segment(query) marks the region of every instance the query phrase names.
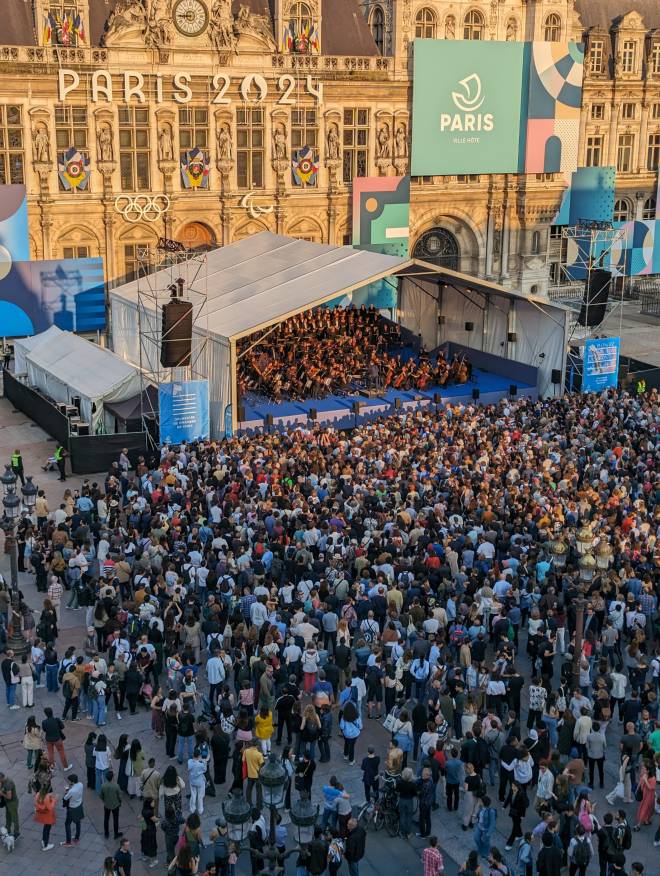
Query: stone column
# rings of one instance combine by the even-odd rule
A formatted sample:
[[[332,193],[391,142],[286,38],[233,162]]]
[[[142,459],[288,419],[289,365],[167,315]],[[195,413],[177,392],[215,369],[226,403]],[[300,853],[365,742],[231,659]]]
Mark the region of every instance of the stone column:
[[[500,281],[505,283],[509,278],[509,258],[510,236],[510,219],[508,207],[506,204],[503,209],[502,224],[501,262],[500,267]]]
[[[638,149],[637,160],[637,167],[632,168],[638,173],[643,173],[647,170],[646,163],[647,144],[648,134],[649,110],[649,105],[646,101],[642,103],[642,110]]]
[[[492,206],[488,206],[488,212],[486,241],[485,264],[485,274],[487,279],[493,279],[493,248],[494,218]]]

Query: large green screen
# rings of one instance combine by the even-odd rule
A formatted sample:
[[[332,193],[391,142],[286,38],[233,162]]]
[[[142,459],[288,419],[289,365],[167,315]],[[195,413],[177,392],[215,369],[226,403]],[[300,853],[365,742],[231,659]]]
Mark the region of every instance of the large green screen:
[[[490,173],[514,173],[518,171],[521,146],[521,110],[525,77],[525,44],[520,42],[430,40],[417,39],[414,43],[414,72],[412,150],[412,175],[427,175]]]

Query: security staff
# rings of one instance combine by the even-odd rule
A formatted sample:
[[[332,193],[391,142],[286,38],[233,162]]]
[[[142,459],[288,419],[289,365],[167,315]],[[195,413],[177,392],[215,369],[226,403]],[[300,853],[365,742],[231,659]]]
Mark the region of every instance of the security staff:
[[[25,485],[23,462],[20,450],[16,449],[11,457],[11,467],[16,476],[21,479],[21,484]]]
[[[57,447],[54,453],[54,456],[60,475],[59,481],[65,481],[66,479],[65,471],[66,461],[66,450],[60,443]]]
[[[636,391],[638,396],[640,396],[644,394],[646,390],[646,382],[644,378],[640,378],[637,383]]]

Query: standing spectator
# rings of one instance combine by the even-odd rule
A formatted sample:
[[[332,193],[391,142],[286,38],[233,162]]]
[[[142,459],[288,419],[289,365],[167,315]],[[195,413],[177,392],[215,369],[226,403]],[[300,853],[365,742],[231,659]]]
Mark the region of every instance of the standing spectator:
[[[368,753],[361,763],[361,768],[363,775],[363,784],[365,792],[365,799],[367,803],[370,803],[372,791],[375,799],[378,793],[380,757],[375,754],[375,749],[372,745],[367,748]]]
[[[33,667],[30,661],[27,653],[22,656],[19,671],[22,699],[22,704],[24,708],[34,708],[34,688]]]
[[[131,876],[132,854],[130,850],[130,841],[127,839],[122,839],[119,848],[114,856],[113,862],[116,869],[117,876]]]
[[[255,734],[260,743],[262,752],[266,756],[271,753],[271,739],[273,732],[273,715],[271,709],[266,706],[261,706],[255,720]]]
[[[491,805],[491,801],[488,796],[484,796],[481,801],[482,805],[479,811],[476,819],[473,833],[473,837],[477,850],[482,858],[487,859],[490,848],[492,836],[495,829],[497,818],[497,810]]]
[[[252,796],[255,785],[257,789],[257,801],[256,806],[260,811],[262,803],[262,789],[259,780],[259,772],[266,759],[253,741],[244,749],[243,756],[243,762],[246,769],[246,800],[252,806]]]
[[[422,852],[423,876],[441,876],[444,872],[444,862],[443,857],[438,847],[438,840],[436,836],[429,836],[429,844]]]
[[[5,825],[7,832],[16,838],[20,835],[17,791],[14,781],[0,771],[0,799],[3,801],[5,810]]]
[[[62,715],[62,720],[66,720],[70,709],[71,713],[71,719],[75,721],[78,720],[79,697],[80,696],[81,682],[79,674],[75,670],[75,664],[70,664],[62,677],[62,691],[64,698],[64,707]]]
[[[352,766],[355,762],[355,745],[362,729],[362,721],[354,704],[349,700],[344,708],[342,718],[340,719],[339,726],[344,737],[344,760],[347,760]]]
[[[435,792],[430,769],[426,767],[422,769],[421,775],[417,782],[417,786],[419,798],[419,833],[416,835],[423,838],[429,836],[431,828],[431,815]]]
[[[63,801],[66,808],[65,829],[65,841],[59,843],[62,846],[67,847],[79,844],[81,829],[81,822],[84,816],[83,805],[84,788],[82,782],[80,782],[76,774],[72,773],[67,778],[68,786],[63,797]],[[71,824],[75,824],[75,836],[73,841],[71,837]]]
[[[67,761],[64,746],[64,725],[61,719],[53,717],[53,710],[49,707],[44,708],[45,719],[41,722],[47,749],[49,763],[53,768],[55,763],[54,755],[55,749],[58,753],[62,768],[65,772],[73,768],[73,764],[67,764]]]
[[[599,785],[602,790],[604,786],[604,765],[607,743],[604,731],[599,721],[594,721],[591,730],[587,736],[586,747],[589,765],[589,785],[594,788],[595,769],[597,766],[599,777]]]
[[[119,831],[119,813],[121,805],[121,791],[114,779],[114,774],[112,770],[108,770],[106,778],[100,790],[100,796],[104,809],[104,835],[107,840],[109,837],[109,827],[110,817],[112,816],[114,832],[114,838],[118,839],[124,834]],[[121,845],[122,846],[128,841],[123,841]],[[129,862],[129,874],[130,872],[130,860]]]
[[[93,751],[95,766],[95,789],[97,794],[101,794],[101,788],[108,779],[110,763],[110,753],[107,739],[104,734],[100,734],[96,740]]]
[[[506,842],[505,849],[508,851],[512,849],[516,838],[523,836],[522,827],[522,823],[529,805],[529,801],[525,789],[513,781],[511,785],[506,799],[503,804],[509,807],[509,815],[512,821],[512,828],[509,836]]]
[[[575,829],[575,834],[570,841],[567,853],[569,865],[569,876],[585,876],[586,871],[590,861],[593,856],[593,849],[590,836],[579,823]]]
[[[532,836],[531,832],[527,832],[520,840],[516,854],[516,872],[515,876],[533,876],[534,849],[532,843]]]
[[[418,795],[418,789],[412,769],[408,767],[402,770],[401,777],[396,780],[396,788],[398,795],[398,806],[400,823],[399,826],[401,836],[406,840],[412,831],[412,821],[413,817],[414,801]]]
[[[551,832],[547,830],[542,834],[542,847],[537,858],[537,870],[538,876],[560,876],[562,868],[562,853],[555,843]]]
[[[193,715],[191,714],[188,703],[184,703],[182,710],[179,714],[177,722],[178,746],[178,754],[177,759],[179,764],[182,764],[184,760],[184,750],[186,751],[188,760],[193,757],[193,745],[195,732]]]
[[[8,648],[0,666],[6,691],[6,703],[10,710],[16,710],[21,707],[15,702],[16,688],[20,680],[19,668],[14,659],[14,652]]]
[[[42,787],[35,796],[34,801],[34,808],[35,812],[34,817],[35,822],[42,825],[42,851],[48,851],[54,848],[54,844],[50,843],[50,836],[51,830],[56,821],[55,807],[56,799],[52,793],[49,793],[47,787]]]
[[[356,819],[352,818],[348,822],[348,831],[346,839],[345,854],[345,859],[348,865],[349,872],[349,876],[359,876],[359,862],[363,859],[366,848],[366,832],[358,823]]]
[[[23,746],[27,753],[27,766],[30,771],[35,760],[36,752],[43,752],[43,732],[38,726],[34,716],[30,715],[27,720],[24,732],[23,741]]]
[[[207,763],[202,757],[202,753],[199,747],[195,747],[192,758],[188,760],[189,781],[191,794],[190,803],[190,812],[196,812],[201,816],[204,811],[204,802],[206,783],[205,777],[206,775]]]
[[[143,805],[141,815],[141,833],[140,842],[142,855],[141,860],[150,862],[149,864],[150,870],[158,865],[157,853],[157,835],[156,826],[158,820],[155,811],[153,799],[145,799]]]
[[[165,836],[166,848],[166,859],[168,866],[174,858],[176,853],[176,844],[179,837],[180,826],[184,823],[183,817],[178,813],[173,805],[166,803],[164,816],[159,825]]]

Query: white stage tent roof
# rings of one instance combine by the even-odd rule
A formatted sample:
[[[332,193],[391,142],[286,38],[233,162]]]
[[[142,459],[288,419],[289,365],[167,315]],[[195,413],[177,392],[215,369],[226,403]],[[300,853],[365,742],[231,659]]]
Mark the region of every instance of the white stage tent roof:
[[[289,317],[326,303],[388,276],[407,275],[408,292],[430,282],[473,288],[523,304],[528,296],[454,271],[451,278],[440,268],[407,258],[402,258],[341,246],[319,244],[266,232],[208,252],[205,282],[208,296],[203,316],[193,330],[193,355],[201,349],[200,338],[208,338],[208,367],[212,437],[222,436],[229,413],[235,429],[237,421],[236,342],[241,338],[274,325]],[[161,315],[145,314],[154,300],[152,290],[158,290],[162,301],[167,300],[167,288],[177,275],[177,267],[168,267],[141,281],[136,280],[110,290],[112,347],[119,356],[136,365],[148,355],[145,343],[141,352],[138,328],[138,281],[145,293],[141,300],[142,317],[155,327]],[[555,363],[565,340],[565,316],[560,307],[542,298],[543,306],[528,301],[526,307],[534,307],[536,320],[552,321],[557,341]],[[437,295],[420,293],[419,303],[426,302],[418,316],[436,327],[438,310],[431,314],[428,308],[430,298],[438,305]],[[405,304],[400,294],[399,306],[402,323],[418,332],[413,315],[407,312],[416,296],[408,294]],[[530,353],[531,358],[519,360],[539,367],[538,353]],[[156,373],[160,369],[155,350],[149,367]],[[547,306],[556,312],[555,318],[543,312]],[[506,355],[498,339],[497,355]]]
[[[108,350],[70,332],[61,331],[52,327],[45,332],[30,339],[31,348],[25,352],[26,369],[29,383],[56,401],[70,403],[73,397],[80,396],[82,419],[90,424],[90,432],[94,433],[103,418],[103,402],[122,401],[137,395],[141,390],[141,380],[138,370]]]

